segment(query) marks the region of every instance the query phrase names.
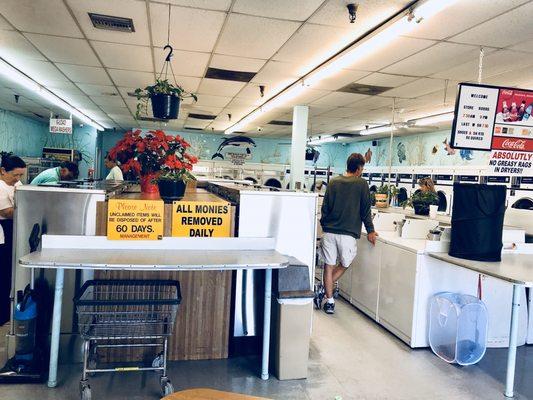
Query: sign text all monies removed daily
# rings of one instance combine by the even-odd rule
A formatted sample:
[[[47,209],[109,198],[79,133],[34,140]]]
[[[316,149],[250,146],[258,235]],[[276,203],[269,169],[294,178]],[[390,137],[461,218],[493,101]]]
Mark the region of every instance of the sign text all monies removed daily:
[[[206,202],[184,201],[179,201],[173,203],[172,232],[172,236],[185,237],[226,237],[230,236],[231,219],[231,207],[229,203],[221,202]]]

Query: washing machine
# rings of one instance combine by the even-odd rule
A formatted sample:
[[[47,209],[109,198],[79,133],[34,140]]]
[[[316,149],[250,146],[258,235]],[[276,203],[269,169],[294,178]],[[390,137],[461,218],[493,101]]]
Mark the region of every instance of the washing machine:
[[[508,205],[509,208],[524,210],[528,210],[533,211],[533,177],[529,176],[516,176],[511,178],[511,183],[509,192]]]

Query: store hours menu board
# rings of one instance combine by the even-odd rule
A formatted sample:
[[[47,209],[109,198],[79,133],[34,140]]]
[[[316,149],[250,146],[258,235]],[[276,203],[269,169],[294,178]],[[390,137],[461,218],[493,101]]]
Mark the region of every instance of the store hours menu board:
[[[451,144],[453,148],[463,149],[482,150],[488,151],[491,149],[496,110],[498,101],[499,88],[468,84],[460,84],[456,103],[454,123],[453,121]]]

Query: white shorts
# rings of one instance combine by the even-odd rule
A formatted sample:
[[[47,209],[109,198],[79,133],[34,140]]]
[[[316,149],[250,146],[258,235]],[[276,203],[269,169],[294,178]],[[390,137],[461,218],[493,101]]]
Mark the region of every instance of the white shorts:
[[[331,265],[336,265],[340,263],[343,267],[348,268],[355,258],[357,253],[356,240],[354,237],[347,235],[324,232],[323,236],[321,240],[320,255],[326,264]]]

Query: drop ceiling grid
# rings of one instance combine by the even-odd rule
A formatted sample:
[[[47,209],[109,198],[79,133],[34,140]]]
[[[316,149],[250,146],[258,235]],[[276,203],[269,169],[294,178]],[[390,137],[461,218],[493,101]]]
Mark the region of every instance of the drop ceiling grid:
[[[73,85],[77,87],[76,83],[70,80],[70,79],[56,64],[56,62],[54,62],[45,54],[30,40],[25,36],[25,33],[17,29],[17,27],[6,18],[2,16],[11,26],[14,31],[18,33],[19,36],[23,38],[46,60],[46,62],[51,64],[58,72],[61,75],[69,82],[73,84]],[[99,109],[105,112],[102,107],[98,106],[89,96],[86,96],[86,99],[90,101],[95,106]],[[43,100],[39,104],[46,104],[47,102]],[[74,39],[78,39],[78,35],[72,38]],[[48,87],[53,85],[44,85]],[[84,106],[79,108],[83,110]],[[69,37],[62,37],[67,39]],[[53,88],[50,90],[54,92]],[[45,106],[43,107],[49,109],[49,108]],[[26,61],[26,65],[29,63]],[[95,52],[96,58],[97,56]]]

